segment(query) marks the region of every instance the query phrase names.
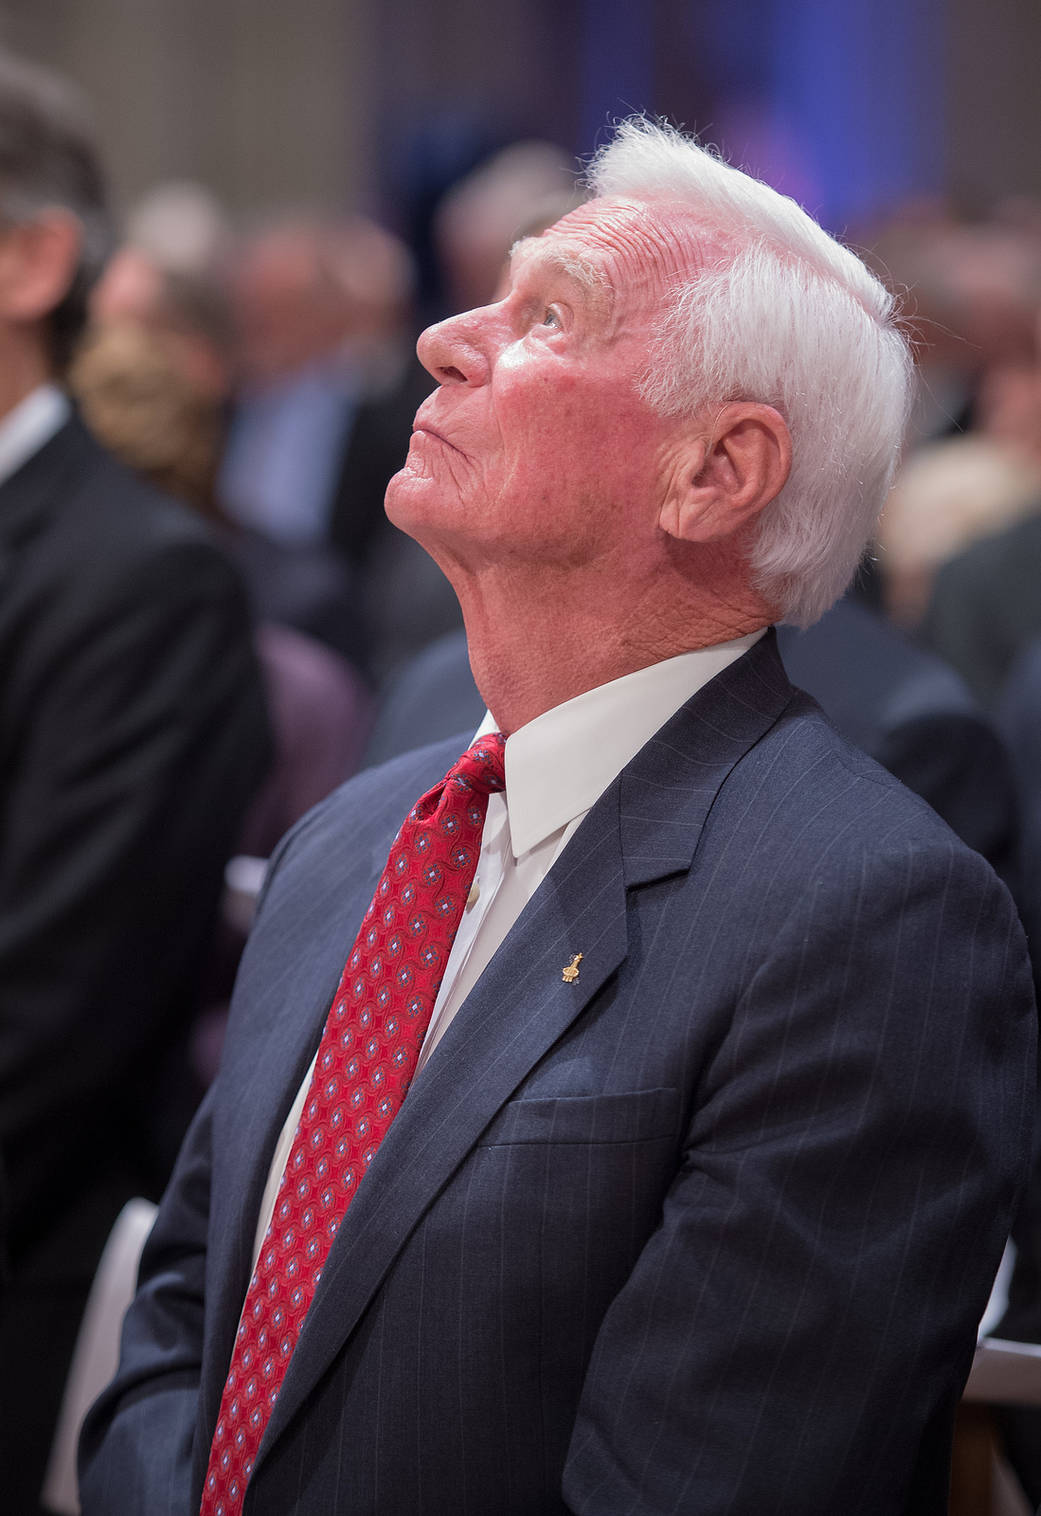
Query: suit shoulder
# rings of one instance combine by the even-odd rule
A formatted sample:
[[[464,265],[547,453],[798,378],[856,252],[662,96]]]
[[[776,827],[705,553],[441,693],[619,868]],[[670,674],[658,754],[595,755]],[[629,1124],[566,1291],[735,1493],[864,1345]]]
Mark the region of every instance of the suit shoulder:
[[[974,953],[991,952],[996,984],[1016,981],[1017,1005],[1028,1003],[1025,943],[1011,895],[986,860],[963,842],[925,802],[836,733],[808,698],[799,695],[775,726],[728,776],[708,817],[692,867],[683,884],[687,910],[700,911],[700,901],[710,893],[742,985],[749,986],[770,962],[806,962],[818,976],[829,963],[859,963],[858,973],[891,974],[899,961],[906,976],[942,957],[948,977],[970,972]]]
[[[73,534],[88,532],[103,542],[107,552],[122,560],[141,559],[174,550],[195,549],[224,562],[224,555],[206,523],[184,505],[135,475],[97,444],[84,454],[84,465],[71,482],[59,515],[64,529]]]
[[[265,894],[278,876],[285,877],[299,871],[337,869],[347,857],[361,849],[382,847],[385,856],[395,832],[416,800],[440,780],[469,742],[469,733],[462,736],[421,748],[350,777],[302,817],[284,837],[272,857]]]
[[[871,757],[845,739],[812,698],[799,690],[778,720],[735,769],[721,791],[717,807],[728,817],[739,806],[760,829],[766,846],[782,847],[794,857],[809,849],[823,856],[845,858],[862,852],[876,858],[890,850],[962,855],[981,864],[987,876],[992,871],[951,829],[927,803]]]
[[[94,680],[124,670],[135,659],[170,669],[196,651],[202,664],[225,677],[252,657],[252,632],[246,592],[235,569],[201,519],[127,472],[74,423],[34,460],[31,473],[17,483],[17,525],[0,549],[0,639],[12,671],[5,688],[10,721],[77,679]]]
[[[195,513],[134,474],[106,451],[75,415],[4,484],[4,529],[2,541],[5,558],[16,561],[19,579],[87,579],[102,585],[108,578],[134,572],[138,565],[170,552],[199,551],[216,562],[225,562],[207,524]]]
[[[245,589],[238,571],[205,521],[188,508],[137,477],[104,450],[80,427],[61,463],[44,482],[37,528],[20,546],[17,565],[18,599],[26,616],[40,616],[49,626],[88,629],[122,616],[186,617],[207,606],[244,633],[249,619]]]
[[[424,746],[364,770],[345,781],[316,808],[322,821],[348,820],[369,810],[377,798],[390,802],[402,810],[402,816],[423,793],[441,780],[471,740],[471,734],[465,734]]]

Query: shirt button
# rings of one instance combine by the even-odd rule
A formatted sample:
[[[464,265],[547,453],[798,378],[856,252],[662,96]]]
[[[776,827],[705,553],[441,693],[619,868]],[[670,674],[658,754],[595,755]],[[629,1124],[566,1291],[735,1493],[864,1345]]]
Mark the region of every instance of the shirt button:
[[[466,909],[470,909],[477,901],[480,895],[479,883],[475,880],[471,886],[466,902]]]

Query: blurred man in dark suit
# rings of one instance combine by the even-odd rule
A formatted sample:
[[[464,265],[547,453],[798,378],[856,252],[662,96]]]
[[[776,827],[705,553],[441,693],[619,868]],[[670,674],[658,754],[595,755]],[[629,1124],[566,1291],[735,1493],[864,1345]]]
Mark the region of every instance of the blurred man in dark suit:
[[[85,318],[87,294],[109,248],[109,227],[100,168],[79,105],[62,82],[5,55],[0,62],[0,1142],[7,1171],[10,1276],[0,1312],[0,1462],[5,1512],[34,1512],[65,1371],[90,1279],[108,1231],[125,1199],[161,1186],[196,1097],[181,1053],[222,877],[242,812],[266,765],[267,725],[242,597],[233,573],[196,520],[125,473],[103,452],[77,418],[60,382]]]
[[[1007,891],[926,805],[845,741],[784,675],[770,622],[815,620],[849,581],[889,483],[906,411],[909,363],[886,291],[797,207],[671,131],[629,122],[592,165],[594,199],[515,248],[504,298],[427,330],[418,352],[439,387],[420,407],[408,460],[387,491],[387,513],[434,555],[460,596],[475,679],[489,709],[473,744],[431,747],[359,776],[308,815],[276,853],[236,989],[222,1069],[187,1139],[145,1252],[118,1375],[88,1420],[82,1447],[84,1516],[310,1516],[412,1513],[755,1516],[943,1516],[953,1415],[1030,1152],[1036,1020],[1025,946]]]
[[[1041,568],[1041,509],[999,532],[975,542],[940,568],[921,629],[923,639],[958,669],[979,699],[986,705],[995,705],[1019,653],[1041,633],[1041,593],[1037,590]]]

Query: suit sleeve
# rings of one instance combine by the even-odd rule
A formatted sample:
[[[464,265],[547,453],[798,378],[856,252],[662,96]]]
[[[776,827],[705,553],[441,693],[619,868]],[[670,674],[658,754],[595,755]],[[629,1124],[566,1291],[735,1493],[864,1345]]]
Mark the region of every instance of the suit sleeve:
[[[9,1160],[14,1202],[41,1187],[29,1177],[60,1156],[50,1151],[60,1139],[69,1163],[68,1134],[77,1122],[87,1148],[94,1123],[111,1117],[111,1101],[132,1098],[131,1073],[155,1075],[173,1026],[188,1011],[228,855],[244,809],[270,756],[267,723],[244,603],[231,569],[211,543],[194,536],[161,543],[101,590],[96,572],[84,570],[36,646],[32,670],[15,667],[17,751],[4,804],[4,841],[0,856],[0,981],[4,1000],[0,1031],[0,1141]]]
[[[210,1174],[211,1089],[193,1122],[179,1156],[175,1172],[142,1255],[138,1293],[125,1318],[118,1375],[89,1412],[81,1435],[79,1481],[82,1516],[185,1516],[191,1509],[191,1479],[202,1349]]]
[[[212,1170],[212,1109],[220,1097],[221,1077],[219,1073],[191,1123],[142,1255],[137,1292],[124,1320],[118,1371],[86,1417],[79,1447],[79,1482],[82,1516],[183,1516],[192,1509],[191,1495],[203,1347]],[[287,833],[272,856],[257,908],[258,919],[262,916],[268,890],[295,838],[313,821],[314,811]]]
[[[655,1230],[604,1318],[587,1375],[564,1478],[566,1507],[585,1516],[695,1512],[700,1516],[869,1516],[943,1513],[950,1422],[1026,1163],[1033,1092],[1034,1010],[1021,934],[1006,895],[979,857],[933,834],[878,856],[866,847],[856,868],[830,872],[826,862],[790,898],[788,919],[747,950],[747,973],[708,1073],[696,1091],[679,1169]]]

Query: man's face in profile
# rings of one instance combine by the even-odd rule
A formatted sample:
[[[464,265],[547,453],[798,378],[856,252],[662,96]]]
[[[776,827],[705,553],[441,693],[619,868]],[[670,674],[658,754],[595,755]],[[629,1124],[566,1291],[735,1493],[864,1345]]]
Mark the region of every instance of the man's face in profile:
[[[434,326],[420,337],[419,356],[440,386],[420,408],[407,461],[387,490],[389,517],[429,548],[437,558],[478,571],[483,564],[537,556],[547,569],[598,557],[622,571],[640,525],[653,521],[673,425],[654,414],[637,393],[637,383],[654,360],[653,335],[664,292],[690,260],[689,239],[649,210],[626,202],[592,201],[514,249],[502,300]]]

